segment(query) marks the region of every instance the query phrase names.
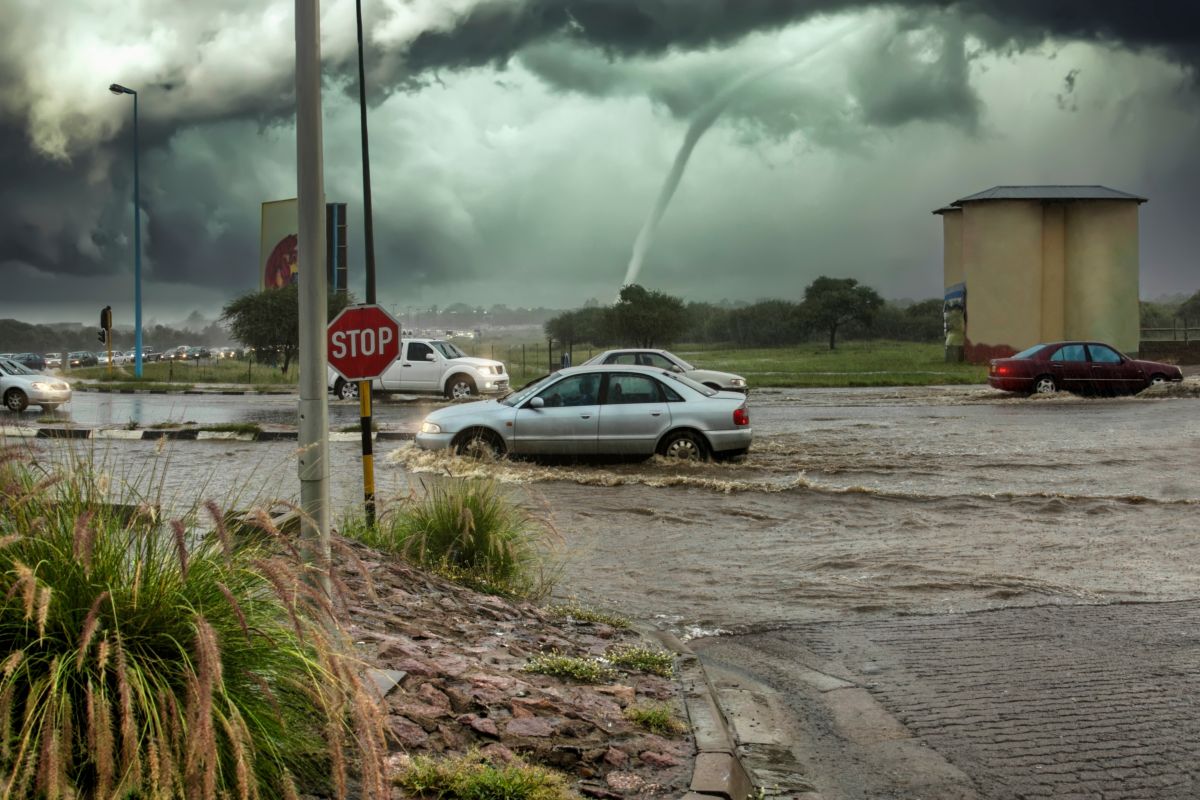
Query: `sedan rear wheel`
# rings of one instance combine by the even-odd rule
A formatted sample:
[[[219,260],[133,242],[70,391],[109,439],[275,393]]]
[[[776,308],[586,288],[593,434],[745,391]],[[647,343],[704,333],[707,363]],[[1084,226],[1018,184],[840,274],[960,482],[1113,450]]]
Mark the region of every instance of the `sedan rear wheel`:
[[[679,431],[668,435],[662,442],[658,452],[665,457],[685,461],[697,461],[708,460],[708,450],[706,444],[696,435],[688,431]]]
[[[1034,386],[1034,393],[1045,395],[1055,394],[1058,390],[1057,384],[1054,378],[1048,375],[1044,375],[1036,379]]]
[[[24,392],[16,388],[11,388],[4,396],[4,403],[5,407],[14,412],[22,412],[28,407],[28,398]]]

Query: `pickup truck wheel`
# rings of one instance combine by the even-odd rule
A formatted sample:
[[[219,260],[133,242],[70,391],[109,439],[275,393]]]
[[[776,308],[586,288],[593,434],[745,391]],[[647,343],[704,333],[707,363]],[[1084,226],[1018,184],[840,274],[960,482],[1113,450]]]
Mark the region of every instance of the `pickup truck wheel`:
[[[8,391],[4,396],[4,404],[10,411],[17,412],[22,412],[28,407],[28,399],[25,393],[19,389],[13,388]]]
[[[474,396],[477,392],[476,386],[474,382],[469,376],[461,374],[456,374],[447,381],[445,391],[445,395],[448,399],[455,400],[467,399]]]
[[[335,386],[335,393],[338,398],[344,400],[353,400],[358,399],[359,394],[358,383],[347,381],[340,379]]]

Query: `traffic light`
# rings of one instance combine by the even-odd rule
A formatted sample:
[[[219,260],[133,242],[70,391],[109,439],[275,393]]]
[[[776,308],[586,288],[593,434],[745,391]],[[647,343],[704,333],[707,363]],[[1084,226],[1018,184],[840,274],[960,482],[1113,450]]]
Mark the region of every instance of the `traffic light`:
[[[98,332],[98,340],[103,344],[107,344],[107,329],[101,328]]]
[[[106,306],[101,310],[100,323],[100,327],[106,330],[111,330],[112,326],[112,315],[111,306]]]

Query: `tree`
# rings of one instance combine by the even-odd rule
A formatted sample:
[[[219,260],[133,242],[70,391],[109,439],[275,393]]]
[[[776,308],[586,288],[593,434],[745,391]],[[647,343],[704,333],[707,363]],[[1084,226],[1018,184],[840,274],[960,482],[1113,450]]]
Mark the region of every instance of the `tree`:
[[[294,283],[280,288],[268,289],[243,295],[224,306],[221,319],[227,325],[232,336],[246,347],[282,353],[283,357],[282,371],[286,372],[299,347],[299,308],[298,285]],[[349,304],[350,298],[343,292],[329,293],[327,322]]]
[[[1180,305],[1175,315],[1178,318],[1184,321],[1184,323],[1189,325],[1196,322],[1200,322],[1200,291],[1198,291]]]
[[[836,336],[839,327],[851,322],[858,322],[866,326],[870,325],[879,309],[883,306],[883,300],[873,288],[859,285],[855,278],[838,279],[821,276],[805,289],[805,296],[801,308],[805,317],[813,327],[829,331],[829,345],[831,350],[836,349]]]
[[[619,339],[640,347],[651,347],[669,344],[678,338],[686,330],[688,321],[683,300],[658,291],[648,290],[638,284],[629,284],[621,289],[618,301],[613,308],[614,332]]]

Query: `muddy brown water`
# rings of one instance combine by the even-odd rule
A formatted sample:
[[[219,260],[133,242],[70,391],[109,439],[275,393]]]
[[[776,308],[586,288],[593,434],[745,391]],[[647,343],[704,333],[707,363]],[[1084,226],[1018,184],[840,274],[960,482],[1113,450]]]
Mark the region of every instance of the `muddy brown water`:
[[[1013,605],[1179,599],[1195,596],[1200,560],[1200,400],[1181,397],[1028,400],[975,388],[762,391],[750,398],[755,447],[742,463],[682,466],[657,460],[627,464],[484,463],[417,451],[409,444],[383,449],[378,472],[381,494],[402,494],[448,476],[492,476],[535,512],[547,516],[563,537],[561,594],[690,633],[749,630],[785,622],[968,610]],[[177,442],[164,449],[147,442],[92,442],[85,449],[115,480],[153,488],[180,503],[198,493],[234,503],[275,496],[296,497],[294,444]],[[357,449],[352,443],[331,446],[334,503],[345,510],[360,497]]]

